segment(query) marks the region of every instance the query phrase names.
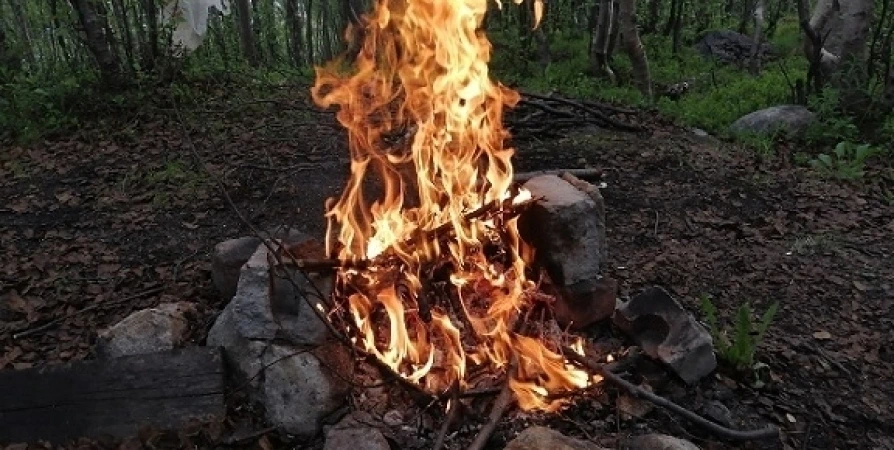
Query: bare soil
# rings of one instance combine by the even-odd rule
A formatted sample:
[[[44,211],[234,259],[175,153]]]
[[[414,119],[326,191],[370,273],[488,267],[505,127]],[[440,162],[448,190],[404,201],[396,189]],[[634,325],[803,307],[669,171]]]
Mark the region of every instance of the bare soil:
[[[694,409],[725,391],[736,426],[774,422],[786,430],[778,448],[894,448],[894,307],[894,208],[890,204],[891,180],[874,171],[864,183],[846,184],[822,179],[810,171],[785,164],[786,157],[761,162],[752,152],[677,127],[644,111],[624,119],[647,125],[648,131],[639,134],[586,128],[537,141],[533,135],[518,141],[517,170],[595,167],[604,171],[609,250],[608,276],[618,279],[622,298],[660,284],[698,315],[698,297],[710,294],[728,326],[738,305],[747,301],[760,313],[777,300],[781,310],[758,351],[758,359],[770,366],[767,386],[751,388],[753,374],[724,367],[702,385],[674,395]],[[338,194],[348,171],[345,138],[331,113],[320,111],[309,103],[305,85],[268,88],[263,95],[208,88],[201,104],[165,101],[111,112],[85,122],[76,132],[24,147],[4,143],[0,161],[0,369],[17,369],[91,357],[91,344],[96,332],[134,311],[169,301],[193,301],[202,313],[192,335],[199,345],[223,304],[211,285],[209,253],[216,242],[250,233],[216,189],[215,177],[223,182],[239,210],[260,227],[288,225],[322,236],[325,198]],[[613,446],[621,436],[655,430],[691,439],[704,448],[736,448],[694,431],[681,420],[656,411],[634,420],[611,420],[615,410],[594,411],[593,401],[587,400],[548,421],[562,431]],[[214,175],[209,178],[192,155],[193,144]],[[496,440],[509,437],[512,425],[498,429]],[[160,294],[138,296],[142,291],[162,285]]]

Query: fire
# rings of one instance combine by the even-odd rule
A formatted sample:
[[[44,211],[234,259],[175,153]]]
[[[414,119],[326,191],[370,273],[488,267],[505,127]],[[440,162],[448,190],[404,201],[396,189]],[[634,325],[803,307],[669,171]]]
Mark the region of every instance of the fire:
[[[455,382],[465,388],[470,368],[482,366],[509,371],[510,385],[524,409],[554,409],[561,404],[548,398],[548,393],[582,387],[591,382],[586,373],[566,363],[559,351],[561,343],[527,336],[519,329],[539,300],[537,286],[526,270],[531,253],[519,236],[515,219],[492,215],[470,218],[470,213],[492,204],[495,211],[523,204],[531,194],[512,189],[514,150],[504,145],[509,135],[503,124],[503,111],[519,101],[518,93],[490,79],[488,69],[491,46],[480,26],[487,9],[487,0],[378,0],[373,11],[365,17],[361,50],[349,69],[340,60],[316,69],[316,82],[311,95],[322,107],[338,106],[337,119],[347,130],[351,155],[351,174],[341,198],[328,205],[327,252],[335,258],[377,260],[369,269],[340,271],[337,291],[355,325],[360,345],[409,380],[431,390],[445,390]],[[371,180],[381,185],[382,193],[372,197],[367,186]],[[535,0],[533,11],[538,24],[543,11],[542,0]],[[500,250],[495,257],[486,250],[496,245]]]

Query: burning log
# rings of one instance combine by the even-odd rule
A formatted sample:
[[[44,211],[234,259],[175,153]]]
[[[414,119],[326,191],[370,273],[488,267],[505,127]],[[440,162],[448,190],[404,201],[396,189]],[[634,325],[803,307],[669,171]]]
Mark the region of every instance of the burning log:
[[[567,359],[585,368],[595,375],[599,375],[622,388],[637,398],[646,400],[656,405],[669,410],[678,414],[724,439],[738,441],[757,440],[779,436],[779,429],[773,425],[763,429],[742,431],[731,429],[710,421],[687,409],[671,401],[657,395],[631,383],[612,371],[605,365],[599,364],[581,355],[571,348],[565,347],[563,350]]]

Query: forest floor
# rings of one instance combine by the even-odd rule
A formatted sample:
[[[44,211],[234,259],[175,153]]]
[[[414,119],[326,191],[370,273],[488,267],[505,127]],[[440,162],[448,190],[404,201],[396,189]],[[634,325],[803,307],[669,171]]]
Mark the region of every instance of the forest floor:
[[[727,382],[743,409],[783,426],[785,448],[894,448],[894,239],[894,209],[879,183],[844,184],[819,178],[810,171],[785,164],[786,157],[760,162],[752,152],[671,125],[647,112],[630,118],[646,125],[649,131],[636,133],[589,129],[551,138],[519,140],[516,170],[595,167],[604,170],[609,252],[608,275],[618,280],[622,298],[659,284],[698,315],[698,297],[709,294],[725,320],[731,319],[740,303],[748,301],[761,313],[772,301],[780,301],[780,310],[757,354],[770,368],[769,384],[760,390],[749,387],[748,377],[725,369],[706,383]],[[211,285],[209,254],[216,242],[250,233],[217,191],[214,181],[195,162],[192,145],[226,186],[237,207],[259,226],[289,225],[322,237],[324,199],[340,192],[348,168],[344,137],[332,114],[311,106],[305,85],[269,88],[259,101],[211,87],[200,104],[186,103],[177,108],[164,101],[85,122],[77,132],[28,146],[4,145],[0,152],[0,350],[0,368],[24,368],[90,357],[94,333],[136,310],[171,301],[192,301],[201,309],[193,339],[200,344],[222,303]],[[654,412],[633,425],[625,423],[618,433],[634,432],[643,424],[679,436],[687,429]],[[587,433],[587,423],[573,421],[569,434]],[[727,448],[707,440],[686,436],[706,448]],[[161,293],[140,295],[161,286]]]

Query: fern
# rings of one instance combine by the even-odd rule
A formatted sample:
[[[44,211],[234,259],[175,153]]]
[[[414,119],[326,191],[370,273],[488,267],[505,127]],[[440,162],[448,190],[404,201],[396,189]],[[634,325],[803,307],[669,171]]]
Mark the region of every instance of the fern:
[[[737,310],[732,332],[732,339],[727,337],[727,332],[721,328],[718,322],[716,306],[712,302],[710,296],[701,295],[700,305],[707,325],[714,341],[717,352],[721,359],[725,360],[739,370],[746,370],[754,367],[756,351],[762,341],[778,310],[778,302],[773,302],[761,317],[758,323],[753,322],[751,305],[747,302],[741,305]]]

